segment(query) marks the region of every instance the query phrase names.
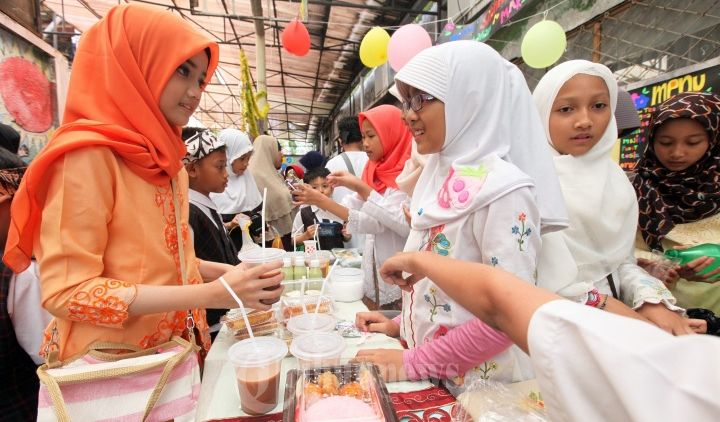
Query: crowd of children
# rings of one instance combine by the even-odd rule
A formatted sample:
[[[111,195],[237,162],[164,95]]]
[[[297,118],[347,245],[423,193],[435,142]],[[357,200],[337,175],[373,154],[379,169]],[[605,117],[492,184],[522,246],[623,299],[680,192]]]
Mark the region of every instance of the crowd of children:
[[[37,258],[43,306],[54,316],[43,336],[43,349],[69,358],[98,340],[150,348],[178,335],[194,338],[188,320],[197,328],[198,343],[207,351],[222,314],[236,304],[221,283],[227,283],[249,307],[262,310],[279,297],[281,275],[259,277],[281,266],[277,262],[247,270],[240,264],[237,253],[255,240],[238,234],[254,224],[265,192],[267,228],[287,250],[314,238],[322,250],[357,245],[363,255],[365,302],[371,310],[401,310],[394,320],[377,311],[357,314],[358,328],[401,338],[406,350],[362,350],[355,359],[377,363],[387,380],[441,378],[455,395],[473,378],[513,382],[539,375],[528,356],[529,318],[541,305],[558,297],[654,325],[674,335],[704,333],[706,322],[685,317],[686,308],[704,308],[720,313],[720,287],[709,282],[719,271],[702,273],[714,261],[704,257],[660,274],[647,252],[716,241],[720,236],[720,96],[710,93],[680,93],[657,108],[647,132],[647,149],[630,179],[608,155],[619,134],[614,113],[618,95],[618,84],[608,67],[583,60],[567,61],[548,71],[531,93],[520,70],[487,45],[471,41],[450,42],[423,50],[394,76],[403,108],[383,104],[342,120],[338,127],[345,152],[327,162],[317,151],[281,172],[282,155],[277,140],[266,134],[253,140],[235,128],[224,129],[217,137],[211,130],[185,127],[217,65],[219,46],[193,31],[183,19],[150,6],[118,5],[84,34],[74,60],[63,124],[26,171],[18,157],[0,158],[0,217],[7,271],[2,274],[0,321],[14,342],[3,342],[2,357],[18,368],[5,379],[20,379],[32,362],[14,353],[16,336],[7,322],[7,283]],[[437,265],[448,270],[452,259],[498,268],[488,275],[507,280],[518,295],[496,304],[476,304],[463,295],[461,284],[409,257],[438,256]],[[37,404],[13,398],[15,416]],[[486,308],[528,317],[487,315]],[[576,316],[595,321],[593,312]],[[115,60],[98,59],[99,51]]]

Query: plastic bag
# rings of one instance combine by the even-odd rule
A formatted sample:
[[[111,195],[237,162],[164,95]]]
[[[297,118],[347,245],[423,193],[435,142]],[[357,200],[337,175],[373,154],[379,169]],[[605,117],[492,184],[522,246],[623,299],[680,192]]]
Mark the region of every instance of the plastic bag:
[[[477,380],[469,385],[466,390],[459,396],[451,414],[453,422],[549,422],[545,409],[541,393],[530,388],[513,388],[513,386],[493,381],[483,380]]]

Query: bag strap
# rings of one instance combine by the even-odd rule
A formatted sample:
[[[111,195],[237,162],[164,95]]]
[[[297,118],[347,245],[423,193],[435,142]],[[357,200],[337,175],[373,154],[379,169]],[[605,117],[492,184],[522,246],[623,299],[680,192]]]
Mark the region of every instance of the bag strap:
[[[606,278],[607,278],[612,294],[613,298],[618,299],[619,299],[619,297],[614,280],[614,279],[611,273],[609,274],[608,274]]]
[[[177,237],[178,252],[179,256],[181,275],[183,285],[188,285],[187,273],[185,263],[185,256],[181,225],[181,220],[180,205],[178,199],[178,192],[177,179],[173,178],[171,182],[172,192],[174,207],[175,221]],[[194,333],[195,325],[195,321],[191,309],[189,309],[186,319],[186,326],[188,330],[188,336],[191,343],[195,343],[195,337]]]
[[[346,152],[344,152],[340,154],[345,163],[348,170],[353,176],[356,176],[356,174],[353,166]]]

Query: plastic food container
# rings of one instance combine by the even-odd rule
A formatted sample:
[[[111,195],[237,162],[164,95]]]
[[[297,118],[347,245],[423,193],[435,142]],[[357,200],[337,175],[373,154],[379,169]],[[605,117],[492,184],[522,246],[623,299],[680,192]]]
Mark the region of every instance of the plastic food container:
[[[290,353],[298,359],[298,364],[301,369],[307,369],[317,367],[338,365],[340,363],[341,355],[345,348],[345,342],[342,336],[336,333],[330,332],[314,332],[295,337],[292,342],[290,348]]]
[[[287,373],[284,403],[283,422],[392,422],[397,422],[398,418],[395,412],[385,385],[374,365],[362,363],[300,370],[292,370]]]
[[[354,302],[362,299],[364,295],[364,291],[363,280],[364,274],[361,269],[351,268],[337,268],[333,271],[332,278],[332,283],[327,287],[330,287],[330,293],[335,300],[341,302]]]
[[[318,295],[316,294],[302,296],[297,292],[292,292],[290,295],[281,297],[279,309],[278,320],[282,322],[286,321],[295,316],[305,313],[313,313],[318,302]],[[327,295],[321,297],[320,306],[318,313],[323,314],[333,314],[335,309],[332,297]]]
[[[294,337],[314,332],[331,332],[335,329],[336,321],[334,316],[327,314],[319,313],[317,314],[311,313],[301,314],[289,319],[287,323],[287,329],[292,333]]]

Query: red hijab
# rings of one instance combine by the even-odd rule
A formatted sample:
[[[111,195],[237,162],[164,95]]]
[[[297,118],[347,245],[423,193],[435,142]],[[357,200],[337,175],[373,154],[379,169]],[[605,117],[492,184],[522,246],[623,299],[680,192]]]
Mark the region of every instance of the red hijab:
[[[380,161],[368,161],[362,176],[362,180],[382,195],[387,188],[398,188],[396,180],[410,156],[412,143],[412,134],[402,120],[402,113],[400,109],[391,105],[382,105],[357,114],[361,129],[364,121],[368,120],[378,134],[383,147],[383,156]]]
[[[130,169],[149,183],[160,185],[166,183],[180,171],[186,148],[180,137],[180,128],[170,125],[159,108],[159,99],[167,83],[179,65],[194,55],[206,49],[211,51],[206,82],[210,80],[218,63],[219,51],[217,45],[197,32],[185,20],[161,8],[135,4],[115,6],[98,22],[83,34],[73,63],[63,123],[48,144],[30,165],[12,203],[11,213],[12,217],[3,259],[16,273],[28,267],[33,251],[33,237],[39,227],[47,182],[45,175],[49,167],[66,153],[83,147],[102,146],[109,147],[127,164]]]

